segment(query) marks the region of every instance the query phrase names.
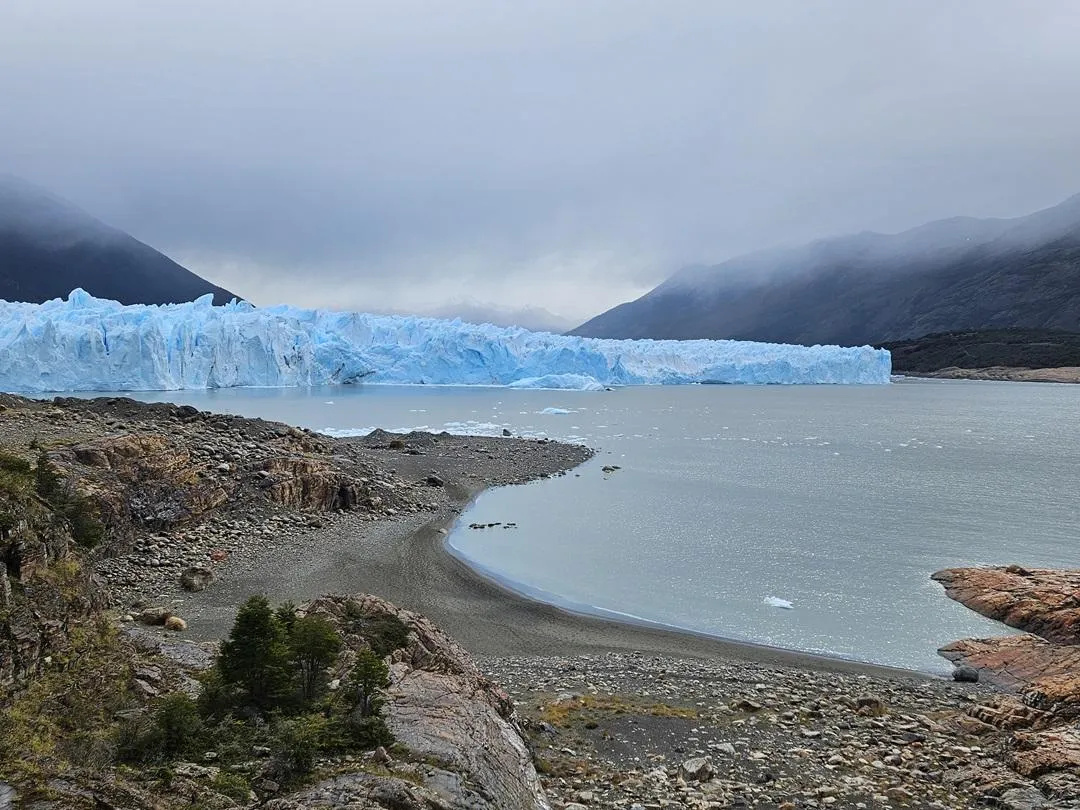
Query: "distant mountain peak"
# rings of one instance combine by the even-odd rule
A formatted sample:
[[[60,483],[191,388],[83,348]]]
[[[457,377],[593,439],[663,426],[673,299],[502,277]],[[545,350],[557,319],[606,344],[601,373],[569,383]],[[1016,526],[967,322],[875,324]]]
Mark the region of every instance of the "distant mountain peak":
[[[74,288],[84,288],[96,297],[128,303],[176,303],[194,300],[206,294],[213,294],[215,303],[225,303],[235,297],[231,292],[210,283],[133,237],[100,221],[81,208],[21,178],[8,174],[0,174],[0,300],[40,302],[67,295]]]

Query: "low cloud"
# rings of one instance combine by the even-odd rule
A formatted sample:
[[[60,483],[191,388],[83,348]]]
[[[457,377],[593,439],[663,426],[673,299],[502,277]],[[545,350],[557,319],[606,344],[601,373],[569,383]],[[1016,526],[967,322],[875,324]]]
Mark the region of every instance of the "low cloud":
[[[1080,165],[1074,160],[1080,108],[1068,101],[1080,96],[1080,10],[1072,0],[878,3],[778,1],[766,4],[621,0],[523,2],[384,0],[368,2],[146,3],[141,0],[7,0],[0,29],[0,97],[5,119],[0,168],[40,183],[254,301],[342,307],[428,308],[467,298],[509,306],[539,306],[577,320],[641,293],[686,262],[715,262],[747,250],[862,229],[896,230],[953,214],[1010,216],[1047,206],[1080,189]]]

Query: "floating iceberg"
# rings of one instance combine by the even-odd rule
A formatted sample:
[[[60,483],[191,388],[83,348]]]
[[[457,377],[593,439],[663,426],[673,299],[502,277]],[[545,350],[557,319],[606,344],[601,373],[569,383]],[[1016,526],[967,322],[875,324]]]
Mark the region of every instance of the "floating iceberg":
[[[32,393],[65,391],[202,389],[245,386],[274,387],[357,383],[483,385],[593,389],[612,385],[710,383],[805,384],[880,384],[889,382],[890,353],[872,348],[809,347],[730,341],[672,341],[591,339],[432,319],[278,307],[258,309],[242,301],[215,308],[209,295],[190,303],[158,306],[126,306],[74,290],[65,301],[57,299],[41,304],[0,302],[0,390]]]
[[[767,596],[764,600],[764,604],[773,607],[789,610],[793,609],[793,604],[791,601],[774,596]]]

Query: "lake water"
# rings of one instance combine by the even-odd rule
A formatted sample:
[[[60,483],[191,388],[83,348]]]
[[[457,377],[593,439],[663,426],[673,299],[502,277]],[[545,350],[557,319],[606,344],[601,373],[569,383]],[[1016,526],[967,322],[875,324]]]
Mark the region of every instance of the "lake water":
[[[602,392],[515,391],[489,388],[367,387],[303,390],[233,390],[139,394],[139,398],[189,403],[201,408],[271,418],[342,435],[375,427],[497,434],[506,426],[515,433],[582,441],[600,450],[598,457],[567,477],[486,492],[468,511],[448,541],[456,553],[514,588],[565,606],[622,614],[737,639],[927,671],[949,671],[934,650],[957,637],[1003,634],[1003,628],[946,599],[929,573],[947,566],[1012,563],[1080,567],[1075,515],[1080,451],[1080,388],[1040,384],[904,381],[882,387],[641,387]],[[469,522],[516,521],[516,529],[470,530]]]

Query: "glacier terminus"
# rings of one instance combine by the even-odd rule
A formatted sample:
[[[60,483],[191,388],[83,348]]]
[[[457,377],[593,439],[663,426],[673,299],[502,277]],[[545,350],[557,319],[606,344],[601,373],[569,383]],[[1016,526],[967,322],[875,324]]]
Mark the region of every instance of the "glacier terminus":
[[[609,386],[708,383],[749,384],[883,384],[889,381],[892,362],[888,351],[869,347],[801,346],[722,340],[620,340],[583,338],[453,321],[276,306],[261,309],[242,301],[214,307],[209,294],[191,303],[168,305],[125,305],[95,298],[79,288],[67,297],[39,304],[0,302],[0,390],[23,393],[200,389],[234,387],[281,387],[363,383],[508,386],[518,388],[596,389]]]

